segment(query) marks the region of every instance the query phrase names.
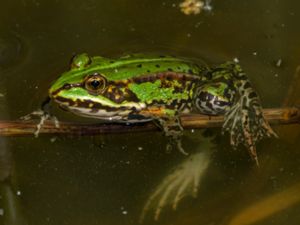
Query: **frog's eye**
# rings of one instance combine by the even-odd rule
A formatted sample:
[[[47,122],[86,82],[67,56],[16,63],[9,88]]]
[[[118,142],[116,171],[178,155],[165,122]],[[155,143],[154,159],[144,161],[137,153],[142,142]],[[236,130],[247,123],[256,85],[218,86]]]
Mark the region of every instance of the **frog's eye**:
[[[72,69],[77,68],[83,68],[89,65],[90,65],[91,61],[91,58],[85,53],[77,55],[76,55],[72,58],[71,63],[71,67]]]
[[[85,81],[85,87],[88,91],[91,94],[96,95],[100,94],[106,89],[107,81],[104,77],[96,73],[96,74],[91,75],[86,78]]]

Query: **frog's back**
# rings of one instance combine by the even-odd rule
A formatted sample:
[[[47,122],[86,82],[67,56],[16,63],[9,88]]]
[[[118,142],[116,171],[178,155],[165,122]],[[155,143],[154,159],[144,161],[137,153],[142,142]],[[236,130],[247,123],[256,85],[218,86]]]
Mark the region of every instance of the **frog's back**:
[[[135,54],[121,57],[115,60],[113,59],[107,59],[105,63],[103,63],[103,57],[92,57],[91,72],[97,72],[101,71],[101,73],[105,74],[108,80],[117,80],[128,79],[148,74],[152,74],[166,72],[172,72],[184,74],[198,75],[208,67],[202,62],[193,62],[192,60],[173,57],[174,56],[160,55],[151,55]]]
[[[99,56],[89,57],[85,53],[79,56],[75,56],[81,61],[77,61],[77,59],[74,59],[71,66],[71,70],[64,72],[52,86],[50,92],[51,92],[61,87],[61,85],[66,83],[71,84],[83,82],[85,75],[96,74],[102,74],[109,81],[115,81],[126,80],[152,74],[171,72],[178,75],[182,74],[195,75],[195,77],[199,77],[203,71],[207,71],[207,65],[203,62],[198,60],[194,61],[189,59],[179,58],[171,56],[163,55],[136,54],[124,56],[119,58],[107,58]],[[84,66],[81,62],[84,61]],[[84,60],[82,60],[81,56],[82,56]],[[74,60],[76,61],[74,65]]]

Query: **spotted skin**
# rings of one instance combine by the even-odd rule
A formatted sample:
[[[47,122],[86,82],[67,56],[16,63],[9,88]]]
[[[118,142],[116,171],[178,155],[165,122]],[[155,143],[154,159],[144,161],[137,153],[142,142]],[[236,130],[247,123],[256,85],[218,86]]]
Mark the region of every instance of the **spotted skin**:
[[[209,67],[203,62],[197,63],[190,60],[166,56],[133,55],[114,59],[110,59],[102,57],[90,57],[84,53],[73,59],[70,70],[62,74],[49,89],[49,96],[63,108],[81,116],[89,117],[118,122],[142,122],[152,120],[157,123],[175,146],[184,152],[181,144],[182,128],[179,115],[194,112],[210,115],[225,115],[223,131],[229,131],[233,147],[243,143],[249,150],[251,157],[257,161],[255,144],[265,136],[276,136],[262,114],[262,110],[259,98],[245,74],[237,63],[229,62],[213,67]]]
[[[249,80],[246,75],[238,64],[234,63],[227,63],[220,66],[225,70],[231,71],[238,95],[234,103],[230,108],[225,114],[225,121],[223,125],[223,132],[228,131],[230,134],[231,145],[236,146],[240,144],[244,144],[249,151],[251,157],[256,161],[257,165],[259,165],[256,150],[256,143],[260,140],[266,136],[269,137],[277,137],[277,135],[272,129],[269,124],[264,117],[262,110],[261,103],[259,98],[256,92],[253,88]]]
[[[163,108],[170,110],[176,110],[181,109],[181,111],[188,110],[189,112],[192,108],[191,104],[186,104],[192,101],[193,96],[192,91],[195,85],[194,81],[200,78],[196,76],[187,74],[180,74],[173,72],[165,72],[163,73],[151,74],[126,80],[116,81],[109,81],[105,90],[100,96],[106,99],[103,103],[100,101],[94,101],[90,99],[98,96],[92,96],[89,99],[84,96],[89,95],[87,90],[84,89],[84,82],[65,85],[51,94],[52,98],[61,104],[68,106],[76,106],[77,110],[89,108],[93,109],[94,114],[97,110],[105,109],[108,111],[122,111],[125,109],[132,111],[132,113],[139,113],[141,114],[150,107],[158,105]],[[128,117],[124,116],[123,121],[130,122]],[[82,98],[71,99],[72,96],[82,96]],[[145,89],[149,90],[146,94],[142,91]],[[116,103],[112,105],[107,104],[107,102]],[[157,116],[163,116],[164,112],[160,115],[154,115]],[[151,85],[151,87],[145,87],[145,85]],[[69,94],[65,94],[66,90]],[[173,97],[177,95],[177,99]],[[142,102],[144,104],[138,104]]]

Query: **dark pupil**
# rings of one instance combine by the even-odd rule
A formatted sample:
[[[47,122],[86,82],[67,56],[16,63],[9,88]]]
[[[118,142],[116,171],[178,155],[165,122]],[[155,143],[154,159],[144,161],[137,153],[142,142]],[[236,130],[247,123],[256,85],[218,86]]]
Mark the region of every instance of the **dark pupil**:
[[[98,80],[95,80],[91,81],[90,85],[95,89],[99,87],[100,85],[100,81]]]

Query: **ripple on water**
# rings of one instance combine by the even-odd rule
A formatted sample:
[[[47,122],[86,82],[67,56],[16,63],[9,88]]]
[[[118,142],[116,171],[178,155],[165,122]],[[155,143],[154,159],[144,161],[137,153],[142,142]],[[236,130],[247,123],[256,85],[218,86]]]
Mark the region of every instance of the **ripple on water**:
[[[8,34],[4,35],[0,35],[0,69],[7,69],[17,65],[25,58],[25,48],[24,43],[20,38],[13,34]]]

